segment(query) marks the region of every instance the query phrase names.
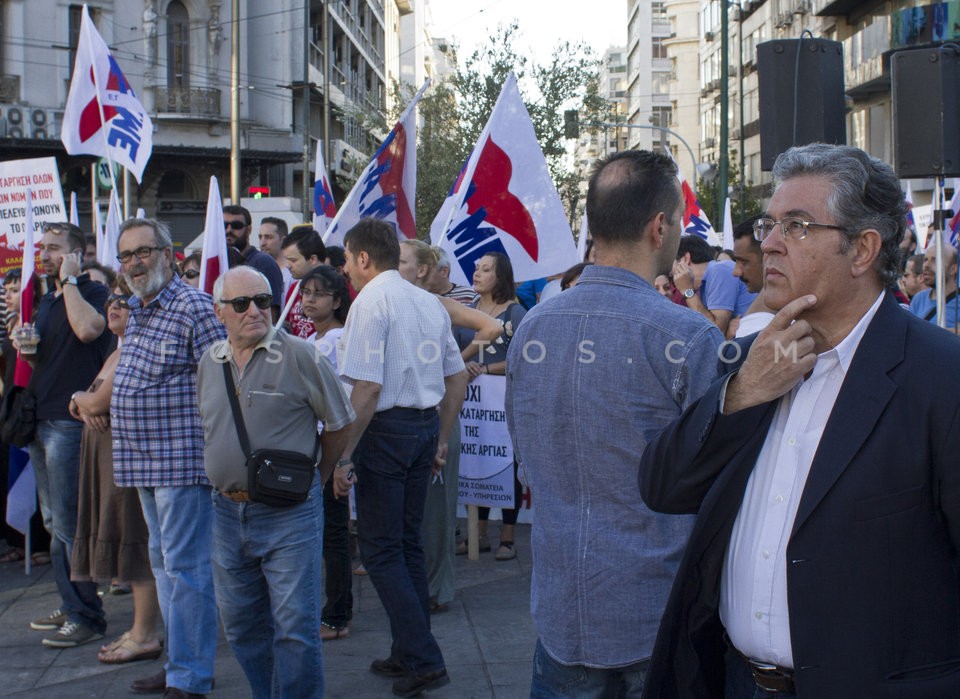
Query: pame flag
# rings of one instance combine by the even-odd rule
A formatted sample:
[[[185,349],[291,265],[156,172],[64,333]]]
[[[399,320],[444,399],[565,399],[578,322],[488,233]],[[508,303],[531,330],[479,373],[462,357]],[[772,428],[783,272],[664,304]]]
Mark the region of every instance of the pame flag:
[[[571,229],[535,134],[532,122],[521,97],[515,76],[512,72],[507,78],[487,123],[474,147],[461,178],[453,188],[453,206],[444,207],[431,229],[432,242],[446,250],[451,260],[450,281],[468,285],[478,259],[490,252],[499,252],[510,257],[516,281],[535,279],[564,271],[578,261]]]
[[[361,218],[370,217],[384,220],[394,225],[398,237],[402,240],[416,237],[415,211],[417,136],[415,107],[429,84],[428,79],[407,106],[397,123],[388,135],[343,202],[339,211],[327,229],[324,239],[325,245],[343,245],[344,236]]]
[[[681,185],[684,203],[682,235],[696,235],[704,239],[712,246],[721,246],[721,241],[700,204],[695,193],[686,180],[678,166],[677,177]]]
[[[335,217],[337,211],[327,173],[322,151],[322,142],[318,141],[316,150],[315,171],[315,179],[313,217],[313,229],[323,235]]]
[[[134,174],[139,183],[152,151],[152,122],[89,16],[84,4],[74,69],[64,113],[61,140],[70,155],[87,154],[106,157],[121,164]]]

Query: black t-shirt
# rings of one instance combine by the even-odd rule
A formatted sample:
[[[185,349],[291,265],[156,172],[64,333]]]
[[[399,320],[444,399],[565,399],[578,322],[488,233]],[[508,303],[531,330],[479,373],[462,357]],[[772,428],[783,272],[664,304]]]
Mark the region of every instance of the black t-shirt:
[[[65,302],[62,295],[58,297],[51,291],[41,299],[36,315],[36,328],[40,338],[31,390],[37,397],[37,420],[71,420],[68,405],[73,393],[87,389],[100,370],[115,345],[115,336],[107,329],[94,341],[85,344],[75,336],[66,316]],[[105,316],[105,304],[110,292],[105,285],[92,281],[86,273],[78,278],[78,288],[84,300]]]

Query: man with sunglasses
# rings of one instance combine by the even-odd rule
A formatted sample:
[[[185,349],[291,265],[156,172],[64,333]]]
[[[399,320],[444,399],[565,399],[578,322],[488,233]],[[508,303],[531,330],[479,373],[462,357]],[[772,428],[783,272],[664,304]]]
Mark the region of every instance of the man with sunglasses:
[[[29,451],[35,471],[44,525],[51,535],[50,550],[56,584],[61,598],[60,607],[50,615],[32,622],[30,628],[56,632],[42,641],[44,645],[61,648],[72,647],[101,638],[106,625],[96,583],[71,581],[70,561],[77,520],[79,464],[83,424],[69,415],[69,404],[73,393],[86,390],[96,376],[112,349],[114,337],[106,328],[104,305],[110,290],[80,272],[86,239],[80,229],[70,223],[49,223],[44,225],[39,247],[42,270],[53,290],[42,297],[36,314],[35,325],[40,341],[34,359],[21,353],[35,367],[29,388],[36,398],[37,432]]]
[[[279,317],[283,302],[284,294],[284,281],[280,268],[274,258],[251,245],[249,240],[252,229],[252,220],[250,212],[245,207],[238,205],[227,205],[222,208],[227,244],[234,247],[241,253],[242,264],[258,270],[268,279],[273,300],[272,317],[275,322]]]
[[[204,696],[212,687],[217,631],[217,620],[211,565],[212,506],[210,485],[203,468],[203,436],[196,391],[196,370],[205,350],[224,337],[224,328],[214,315],[211,296],[188,285],[172,271],[172,241],[165,225],[152,219],[130,219],[121,224],[117,257],[123,274],[135,295],[129,302],[131,310],[113,388],[111,411],[114,445],[114,475],[117,486],[138,488],[150,537],[150,556],[166,633],[168,662],[160,673],[133,682],[132,692],[164,692],[165,697]]]
[[[218,605],[226,636],[257,698],[271,696],[274,686],[282,697],[319,697],[323,695],[323,668],[321,652],[323,488],[344,448],[354,413],[349,400],[330,363],[316,352],[312,344],[273,329],[269,311],[271,299],[267,280],[255,270],[239,267],[220,277],[214,285],[215,312],[226,328],[227,341],[214,345],[201,360],[197,383],[205,437],[205,469],[214,487],[213,565]],[[247,470],[224,374],[224,367],[229,368],[239,398],[237,405],[253,451],[269,447],[314,457],[319,465],[305,502],[280,507],[250,501]],[[323,433],[317,438],[317,421],[323,422]]]
[[[764,253],[764,300],[777,313],[766,329],[731,348],[729,371],[694,405],[650,443],[640,460],[641,494],[650,507],[661,512],[698,514],[660,629],[650,667],[646,697],[810,698],[957,696],[960,685],[960,483],[960,372],[960,340],[903,310],[887,288],[899,273],[899,244],[904,234],[906,207],[896,174],[888,165],[853,147],[810,143],[781,153],[774,166],[775,189],[767,211],[754,225]]]

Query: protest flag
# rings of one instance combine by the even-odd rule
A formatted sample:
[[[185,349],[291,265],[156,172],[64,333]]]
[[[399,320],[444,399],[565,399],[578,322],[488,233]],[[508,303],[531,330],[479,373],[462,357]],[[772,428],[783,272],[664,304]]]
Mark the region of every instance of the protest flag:
[[[416,171],[416,145],[417,135],[415,107],[430,83],[429,78],[409,103],[398,121],[386,138],[349,193],[324,234],[324,244],[329,245],[342,245],[345,233],[363,217],[374,217],[393,224],[400,239],[416,238],[415,211]]]
[[[587,243],[589,236],[589,228],[586,210],[584,210],[581,220],[581,224],[577,242],[577,259],[582,262],[586,262],[587,247]]]
[[[199,288],[208,293],[212,294],[214,284],[217,278],[228,270],[227,244],[226,240],[221,197],[217,177],[211,175],[209,187],[200,269]]]
[[[82,11],[80,32],[73,73],[64,112],[61,139],[68,153],[72,155],[89,154],[107,158],[115,188],[117,184],[112,162],[118,162],[133,173],[139,183],[152,151],[152,122],[147,112],[137,98],[105,42],[98,32],[84,4]]]
[[[70,192],[70,207],[69,222],[79,228],[80,223],[77,206],[77,199],[76,192]]]
[[[335,217],[337,212],[322,152],[322,142],[318,141],[316,150],[315,169],[315,174],[313,227],[317,232],[323,235]]]
[[[489,252],[500,252],[510,257],[516,281],[535,279],[562,272],[577,262],[577,254],[570,226],[518,87],[516,76],[510,72],[487,122],[471,154],[458,185],[454,184],[454,203],[446,212],[446,220],[431,226],[432,243],[446,250],[451,260],[450,281],[468,285],[478,259]]]
[[[681,185],[684,202],[684,208],[682,226],[682,235],[696,235],[703,238],[712,246],[717,246],[721,243],[720,239],[701,206],[695,193],[683,176],[682,172],[678,166],[677,177]],[[672,154],[668,153],[672,159]]]
[[[19,320],[21,324],[33,322],[34,290],[35,260],[36,256],[34,222],[31,190],[27,186],[26,195],[26,218],[21,269],[20,314]],[[27,387],[32,371],[31,367],[18,353],[15,365],[14,378],[14,385]]]
[[[117,259],[120,227],[121,221],[119,201],[114,188],[111,193],[105,228],[103,233],[102,246],[98,246],[98,260],[101,265],[119,271],[119,263]]]
[[[727,196],[724,208],[723,233],[723,240],[722,247],[727,250],[733,250],[734,244],[734,235],[731,208],[731,199]]]
[[[95,197],[93,203],[94,225],[94,234],[96,238],[97,256],[98,263],[99,262],[104,243],[104,229],[99,204]]]

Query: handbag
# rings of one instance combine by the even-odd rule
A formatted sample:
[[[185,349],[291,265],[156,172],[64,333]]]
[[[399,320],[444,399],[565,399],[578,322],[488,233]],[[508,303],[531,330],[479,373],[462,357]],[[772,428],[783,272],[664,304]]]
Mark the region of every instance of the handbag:
[[[246,457],[248,495],[251,501],[276,507],[288,507],[306,501],[317,467],[316,458],[297,452],[273,449],[262,449],[252,452],[237,397],[237,391],[233,380],[229,362],[223,362],[223,367],[228,395],[241,448]]]
[[[6,391],[0,404],[0,441],[21,448],[25,447],[35,439],[37,420],[36,413],[37,409],[36,398],[29,387],[13,386]]]

